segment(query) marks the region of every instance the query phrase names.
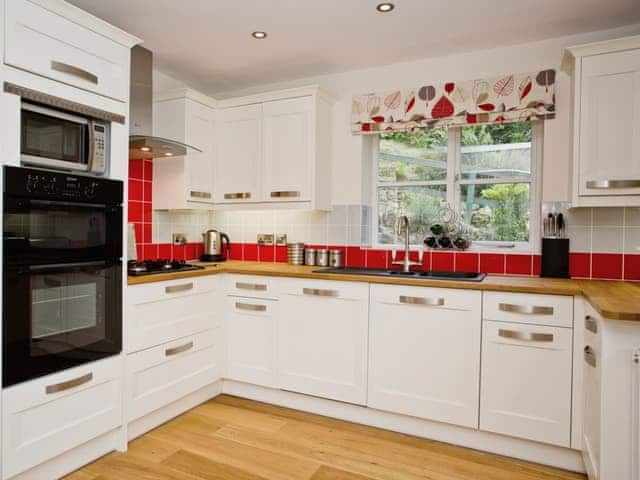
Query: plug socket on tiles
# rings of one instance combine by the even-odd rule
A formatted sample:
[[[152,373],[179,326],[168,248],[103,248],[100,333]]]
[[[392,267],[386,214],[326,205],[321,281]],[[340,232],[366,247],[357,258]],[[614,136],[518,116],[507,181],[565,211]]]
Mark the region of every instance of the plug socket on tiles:
[[[287,234],[276,234],[276,246],[286,246],[287,244]]]
[[[173,245],[185,245],[187,242],[187,238],[185,234],[183,233],[173,233],[172,236],[172,241]]]
[[[273,246],[274,244],[274,234],[258,234],[257,237],[257,244],[261,246]]]

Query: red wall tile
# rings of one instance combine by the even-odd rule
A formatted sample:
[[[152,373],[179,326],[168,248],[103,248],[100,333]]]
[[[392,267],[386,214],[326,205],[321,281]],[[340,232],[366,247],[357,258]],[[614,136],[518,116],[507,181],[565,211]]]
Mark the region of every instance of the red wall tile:
[[[143,160],[129,160],[129,179],[136,179],[143,180]]]
[[[467,252],[456,253],[455,264],[455,270],[461,272],[479,272],[479,254],[475,253]]]
[[[622,279],[623,259],[623,255],[619,254],[597,253],[592,253],[592,270],[591,274],[593,279]]]
[[[628,254],[624,256],[624,280],[632,280],[636,281],[640,280],[640,255],[636,254]]]
[[[372,249],[366,251],[366,266],[369,268],[388,268],[388,251],[384,250],[376,250]]]
[[[355,267],[359,268],[361,267],[365,267],[366,263],[366,251],[358,247],[346,247],[346,259],[343,259],[346,266],[351,267]]]
[[[142,226],[143,236],[141,237],[144,243],[153,243],[152,227],[152,223],[143,223]]]
[[[541,255],[533,255],[532,268],[532,275],[535,276],[539,276],[541,273]]]
[[[484,273],[499,274],[504,274],[505,254],[481,253],[480,256],[480,271]]]
[[[142,202],[130,201],[128,205],[128,221],[134,223],[138,222],[142,222],[143,218],[142,209]]]
[[[159,258],[168,259],[172,259],[173,257],[172,244],[168,243],[164,244],[159,244],[158,247],[158,254]]]
[[[570,276],[573,278],[590,278],[591,274],[591,254],[587,253],[577,253],[570,253]]]
[[[141,180],[130,179],[128,182],[128,197],[130,201],[143,201],[143,181]]]
[[[288,261],[288,251],[286,246],[276,246],[275,249],[275,261],[279,263],[287,263]]]
[[[243,245],[242,243],[238,243],[236,242],[231,244],[231,248],[229,252],[229,259],[232,260],[243,260]]]
[[[431,251],[431,265],[430,269],[434,271],[454,271],[455,253],[453,252],[449,252]]]
[[[173,255],[173,259],[178,260],[186,260],[186,245],[173,245],[172,251]]]
[[[153,179],[153,164],[152,160],[148,159],[149,160],[144,160],[143,165],[143,175],[144,180],[148,181],[152,181]]]
[[[257,244],[253,243],[244,243],[243,246],[243,260],[248,261],[258,261],[258,248]]]
[[[258,246],[258,260],[261,262],[275,262],[275,246]]]
[[[517,275],[531,275],[532,269],[532,256],[523,254],[521,255],[509,254],[511,255],[506,255],[506,266],[505,268],[506,274]]]
[[[142,181],[143,187],[143,201],[148,202],[152,202],[152,182],[148,181],[144,181],[143,183]]]
[[[147,260],[154,260],[159,258],[158,255],[158,246],[156,245],[143,245],[142,252],[142,259]]]

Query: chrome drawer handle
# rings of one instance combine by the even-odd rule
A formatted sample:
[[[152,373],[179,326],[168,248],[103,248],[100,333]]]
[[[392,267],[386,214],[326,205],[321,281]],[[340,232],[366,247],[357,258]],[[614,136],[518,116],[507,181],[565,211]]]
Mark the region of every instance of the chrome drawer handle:
[[[190,191],[190,196],[192,197],[199,198],[210,199],[212,198],[212,194],[210,192],[196,191]]]
[[[193,341],[191,341],[187,343],[176,347],[168,348],[165,351],[165,356],[170,356],[185,352],[193,348],[194,344]]]
[[[554,335],[548,333],[526,332],[514,331],[516,330],[499,329],[498,334],[500,337],[517,340],[523,341],[534,342],[554,342]]]
[[[590,316],[586,316],[585,319],[585,329],[595,334],[599,333],[598,332],[598,328],[596,320],[592,317]]]
[[[256,291],[266,291],[267,289],[267,285],[265,284],[256,284],[241,282],[236,282],[234,286],[238,289]]]
[[[399,296],[399,302],[403,304],[413,305],[434,306],[443,306],[445,303],[445,299],[441,297],[439,298],[414,297],[408,296]]]
[[[267,305],[253,304],[239,302],[235,302],[235,307],[240,310],[252,311],[259,312],[263,312],[267,310]]]
[[[71,389],[89,382],[93,379],[93,373],[91,372],[89,373],[71,380],[52,385],[46,386],[45,390],[46,394],[52,394]]]
[[[90,72],[75,66],[67,64],[63,62],[55,61],[51,61],[51,69],[55,71],[71,75],[94,84],[98,85],[98,76]]]
[[[191,290],[195,287],[193,283],[187,283],[183,284],[170,286],[165,287],[165,293],[169,294],[170,293],[176,293]]]
[[[630,180],[602,180],[586,181],[586,187],[590,189],[617,189],[636,188],[640,188],[640,180],[634,179]]]
[[[339,291],[335,290],[323,289],[307,288],[303,288],[303,294],[306,295],[326,297],[339,297]]]
[[[548,315],[553,315],[554,311],[554,307],[546,306],[529,306],[512,304],[504,303],[500,303],[498,307],[500,311],[511,313],[527,314]]]
[[[300,191],[272,191],[270,194],[271,198],[291,198],[300,197],[301,195]]]
[[[247,199],[251,198],[251,193],[249,192],[238,192],[234,193],[225,193],[224,195],[224,199]]]
[[[584,359],[586,363],[592,367],[596,367],[597,363],[594,350],[589,346],[585,346],[584,349]]]

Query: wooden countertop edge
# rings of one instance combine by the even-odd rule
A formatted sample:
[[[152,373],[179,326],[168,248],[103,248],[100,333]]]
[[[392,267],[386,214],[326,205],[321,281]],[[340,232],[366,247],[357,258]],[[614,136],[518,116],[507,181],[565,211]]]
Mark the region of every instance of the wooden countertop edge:
[[[339,281],[364,282],[374,284],[380,284],[433,287],[517,293],[532,293],[577,296],[582,296],[604,317],[611,320],[630,321],[640,321],[640,284],[630,282],[614,281],[549,279],[533,277],[488,275],[483,282],[463,282],[459,281],[377,277],[364,275],[350,275],[318,273],[312,271],[323,267],[292,266],[287,264],[261,263],[257,262],[238,263],[230,262],[226,264],[207,265],[203,270],[160,274],[145,276],[128,276],[128,285],[137,285],[226,273],[262,276],[269,276]],[[617,308],[616,303],[634,303],[633,310],[626,308]],[[632,301],[633,297],[637,297],[637,301]]]

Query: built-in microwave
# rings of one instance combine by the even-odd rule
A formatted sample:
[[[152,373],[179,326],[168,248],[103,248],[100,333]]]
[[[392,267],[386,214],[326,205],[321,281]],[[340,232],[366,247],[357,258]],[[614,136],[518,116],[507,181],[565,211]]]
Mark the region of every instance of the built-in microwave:
[[[85,172],[96,175],[105,175],[108,165],[110,149],[110,123],[105,121],[39,104],[28,102],[23,99],[21,109],[21,164],[75,172]]]

